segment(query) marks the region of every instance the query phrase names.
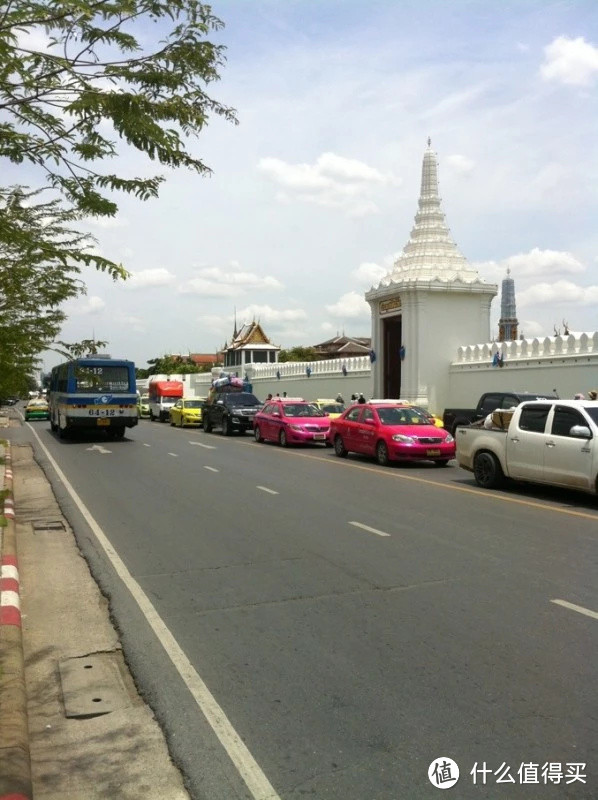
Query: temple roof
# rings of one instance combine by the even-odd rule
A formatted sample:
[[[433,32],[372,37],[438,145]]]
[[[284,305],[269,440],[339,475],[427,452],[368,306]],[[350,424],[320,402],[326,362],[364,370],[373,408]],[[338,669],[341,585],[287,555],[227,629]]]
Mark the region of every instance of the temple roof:
[[[441,206],[441,199],[438,192],[438,173],[436,153],[431,149],[431,142],[428,138],[428,145],[423,158],[420,195],[414,225],[411,231],[410,238],[390,272],[383,278],[377,288],[381,289],[394,284],[412,284],[420,281],[449,284],[464,284],[483,283],[478,272],[465,258],[451,237]]]

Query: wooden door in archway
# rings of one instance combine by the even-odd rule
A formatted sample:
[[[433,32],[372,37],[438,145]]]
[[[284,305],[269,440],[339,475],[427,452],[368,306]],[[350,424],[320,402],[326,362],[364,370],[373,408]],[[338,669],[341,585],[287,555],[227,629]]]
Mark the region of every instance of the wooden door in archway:
[[[384,398],[390,398],[397,399],[401,397],[401,364],[400,351],[402,343],[402,314],[383,320],[384,357],[383,370],[383,376]]]

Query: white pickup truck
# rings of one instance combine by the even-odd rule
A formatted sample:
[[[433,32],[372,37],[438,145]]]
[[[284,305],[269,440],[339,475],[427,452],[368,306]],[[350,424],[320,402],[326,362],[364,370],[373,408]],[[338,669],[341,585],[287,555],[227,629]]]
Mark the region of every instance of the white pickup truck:
[[[534,401],[521,403],[514,411],[507,428],[503,429],[498,425],[491,427],[458,427],[456,433],[456,457],[460,466],[472,472],[479,486],[490,489],[499,487],[506,478],[572,488],[595,494],[598,493],[598,401],[555,400]]]

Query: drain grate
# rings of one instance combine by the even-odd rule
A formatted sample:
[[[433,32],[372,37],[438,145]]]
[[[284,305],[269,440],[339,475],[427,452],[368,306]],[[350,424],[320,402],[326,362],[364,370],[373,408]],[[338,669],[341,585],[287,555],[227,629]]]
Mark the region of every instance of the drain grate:
[[[66,529],[64,522],[61,520],[33,520],[32,525],[34,533],[37,533],[47,531],[65,531]]]

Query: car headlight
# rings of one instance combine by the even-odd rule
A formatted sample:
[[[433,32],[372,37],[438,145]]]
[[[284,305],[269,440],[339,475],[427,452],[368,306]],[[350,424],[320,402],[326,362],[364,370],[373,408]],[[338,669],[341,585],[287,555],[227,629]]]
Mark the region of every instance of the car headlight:
[[[416,441],[413,437],[405,435],[399,434],[394,434],[392,437],[393,441],[409,444],[412,444]]]
[[[289,424],[289,428],[296,431],[303,431],[303,426],[298,424]]]
[[[445,443],[449,443],[449,444],[454,442],[454,438],[451,434],[447,434],[446,438],[445,439]]]

